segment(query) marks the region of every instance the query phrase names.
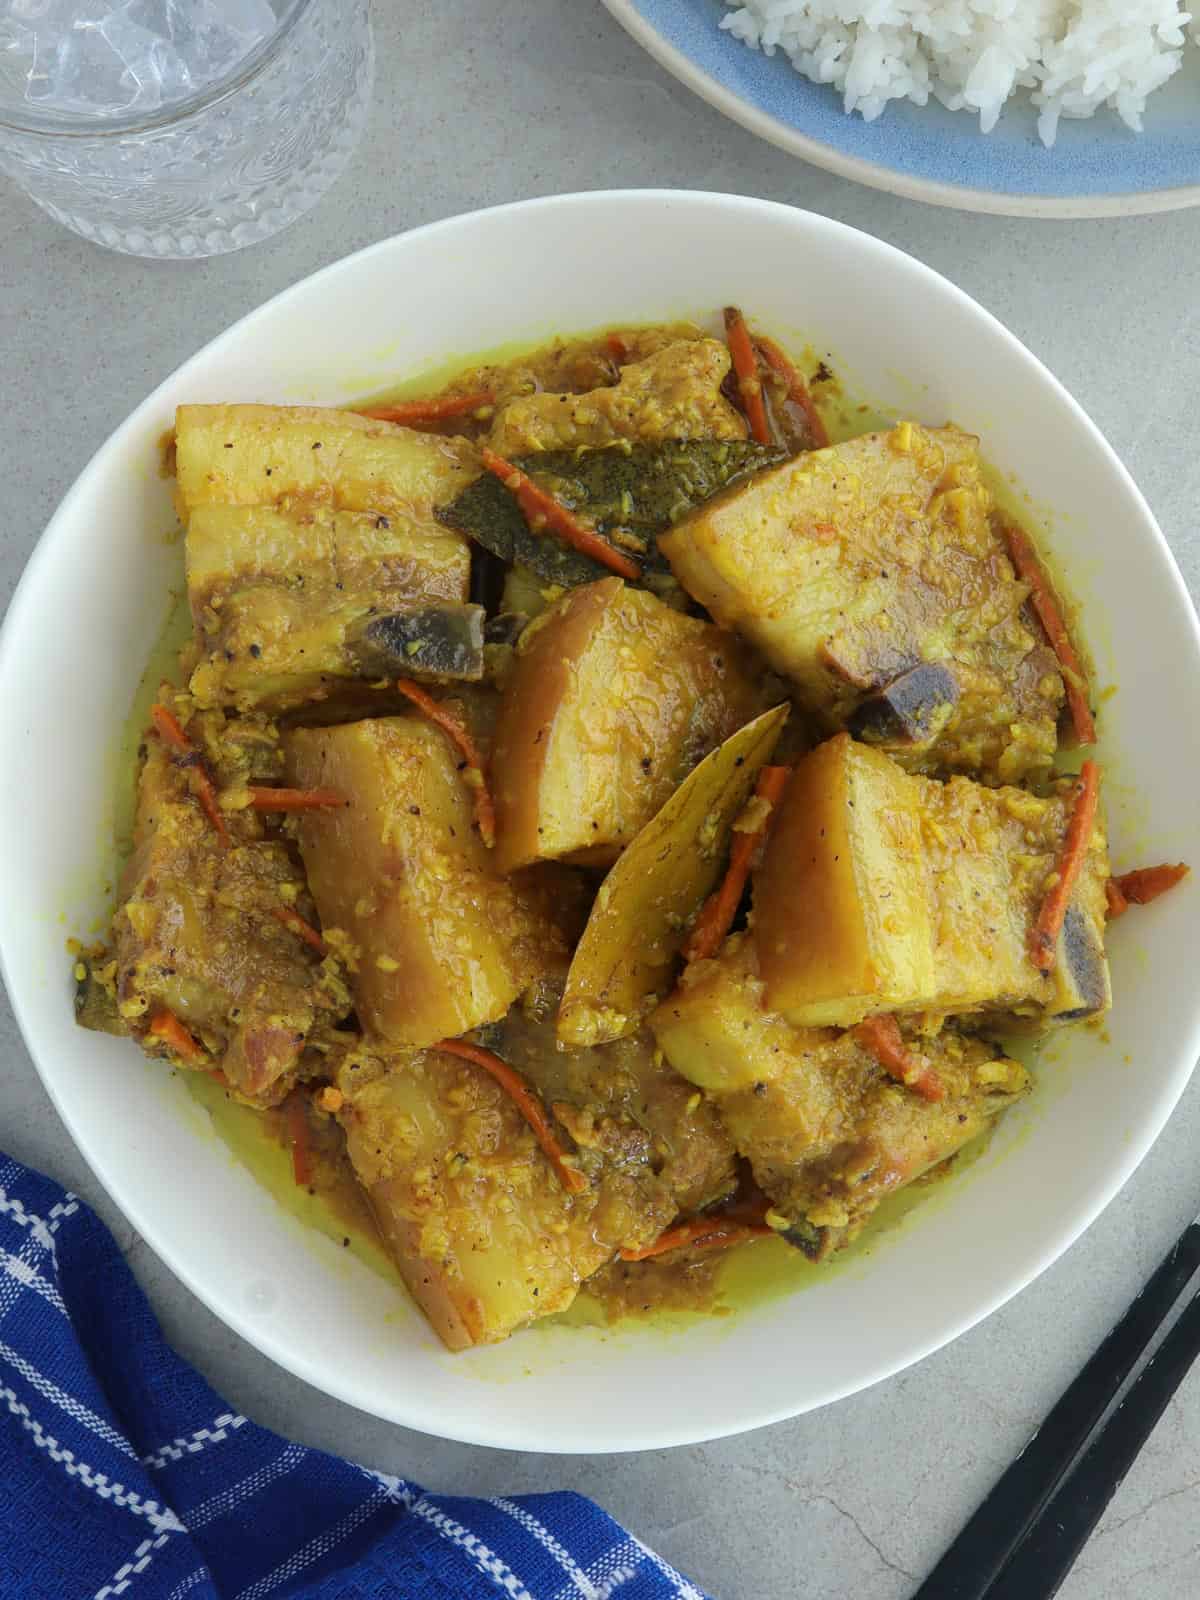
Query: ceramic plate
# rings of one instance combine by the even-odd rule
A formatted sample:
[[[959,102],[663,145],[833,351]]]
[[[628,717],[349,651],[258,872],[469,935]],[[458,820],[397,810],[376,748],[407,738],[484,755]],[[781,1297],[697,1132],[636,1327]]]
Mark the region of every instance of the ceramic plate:
[[[750,49],[717,26],[727,9],[719,0],[603,0],[608,9],[663,66],[719,110],[756,134],[820,167],[898,195],[965,210],[1047,218],[1122,216],[1176,209],[1200,203],[1200,49],[1189,47],[1182,71],[1147,102],[1145,133],[1134,136],[1112,111],[1103,110],[1089,120],[1061,121],[1056,145],[1048,151],[1037,137],[1035,111],[1026,103],[1010,102],[991,135],[981,136],[977,119],[966,113],[952,113],[933,101],[925,107],[896,103],[872,124],[844,113],[839,92],[801,77],[780,50],[772,58]]]

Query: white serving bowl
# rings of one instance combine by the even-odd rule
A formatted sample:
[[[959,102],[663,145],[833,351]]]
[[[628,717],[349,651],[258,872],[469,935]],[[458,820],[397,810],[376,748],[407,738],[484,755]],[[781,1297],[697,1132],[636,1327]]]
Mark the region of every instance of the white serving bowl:
[[[1048,544],[1079,598],[1101,685],[1118,685],[1101,709],[1116,861],[1200,858],[1196,798],[1200,790],[1200,641],[1190,602],[1159,529],[1127,473],[1078,405],[1007,331],[947,281],[886,245],[827,219],[761,201],[698,193],[616,192],[547,199],[451,220],[376,245],[311,277],[247,317],[183,366],[118,428],[68,493],[32,557],[0,638],[0,838],[3,842],[0,956],[18,1020],[51,1097],[89,1163],[138,1231],[208,1306],[260,1350],[311,1383],[373,1414],[446,1437],[526,1450],[593,1452],[658,1447],[712,1438],[796,1414],[853,1392],[920,1359],[986,1316],[1053,1262],[1112,1198],[1146,1152],[1181,1094],[1200,1046],[1200,997],[1193,973],[1200,895],[1192,884],[1120,925],[1110,941],[1116,1006],[1106,1028],[1070,1031],[1041,1069],[1039,1094],[1005,1119],[986,1158],[880,1240],[867,1257],[803,1290],[667,1336],[657,1327],[533,1330],[496,1349],[450,1357],[397,1289],[294,1221],[203,1129],[181,1082],[124,1041],[82,1032],[73,1022],[67,936],[94,927],[113,867],[103,828],[115,779],[115,744],[182,567],[181,547],[162,538],[172,524],[169,485],[157,475],[157,442],[179,401],[337,402],[493,345],[622,322],[706,316],[732,301],[773,332],[830,353],[835,370],[882,409],[980,430],[991,461],[1015,478],[1047,520]]]

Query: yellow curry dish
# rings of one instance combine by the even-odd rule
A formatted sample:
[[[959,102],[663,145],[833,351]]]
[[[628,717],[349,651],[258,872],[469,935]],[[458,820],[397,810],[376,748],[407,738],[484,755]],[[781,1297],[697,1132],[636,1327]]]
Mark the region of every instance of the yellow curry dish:
[[[1085,655],[1029,534],[1000,502],[971,433],[904,420],[868,432],[826,365],[796,360],[731,307],[719,335],[687,324],[612,329],[464,371],[437,394],[355,410],[249,404],[181,405],[167,454],[184,530],[191,637],[153,705],[138,755],[134,836],[106,941],[76,958],[78,1021],[132,1038],[151,1058],[212,1078],[290,1146],[297,1183],[315,1188],[343,1172],[413,1297],[451,1350],[498,1340],[606,1282],[623,1304],[650,1303],[662,1283],[774,1238],[820,1264],[856,1238],[884,1199],[940,1173],[1033,1086],[1011,1043],[1100,1017],[1110,1005],[1107,922],[1177,881],[1186,867],[1111,872]]]

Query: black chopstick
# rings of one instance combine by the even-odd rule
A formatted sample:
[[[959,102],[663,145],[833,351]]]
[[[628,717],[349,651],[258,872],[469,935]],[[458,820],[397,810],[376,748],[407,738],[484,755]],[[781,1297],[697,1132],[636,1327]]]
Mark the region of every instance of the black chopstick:
[[[1200,1350],[1200,1298],[1195,1295],[1106,1423],[1065,1484],[987,1594],[989,1600],[1047,1600],[1056,1594],[1093,1530]]]
[[[1038,1432],[1001,1478],[919,1590],[913,1600],[1050,1600],[1200,1349],[1200,1298],[1193,1298],[1200,1266],[1200,1218],[1189,1225],[1139,1294],[1047,1416]],[[1113,1404],[1181,1303],[1191,1301],[1115,1410]]]

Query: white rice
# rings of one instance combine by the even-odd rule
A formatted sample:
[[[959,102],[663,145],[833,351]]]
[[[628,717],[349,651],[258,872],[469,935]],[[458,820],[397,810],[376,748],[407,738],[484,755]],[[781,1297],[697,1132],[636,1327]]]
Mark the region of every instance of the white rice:
[[[892,100],[906,99],[923,106],[931,95],[951,110],[965,109],[978,114],[982,133],[991,132],[1007,99],[1018,90],[1030,90],[1043,143],[1053,145],[1060,117],[1085,118],[1104,106],[1112,107],[1129,128],[1140,133],[1146,99],[1179,68],[1186,39],[1200,35],[1200,27],[1176,0],[724,0],[732,8],[719,24],[742,42],[771,54],[782,48],[797,70],[815,82],[833,85],[841,92],[845,110],[874,121]]]

